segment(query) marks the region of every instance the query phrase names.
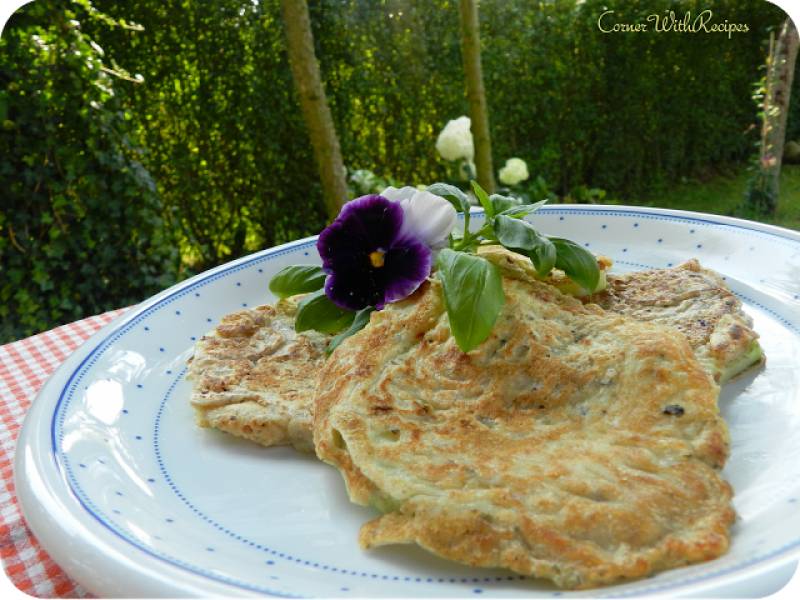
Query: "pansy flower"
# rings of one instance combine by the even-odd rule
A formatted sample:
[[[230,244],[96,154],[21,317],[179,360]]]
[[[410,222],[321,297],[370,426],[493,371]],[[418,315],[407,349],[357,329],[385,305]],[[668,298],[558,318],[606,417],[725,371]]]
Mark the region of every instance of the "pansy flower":
[[[402,189],[390,188],[381,195],[363,196],[347,203],[333,223],[320,234],[317,247],[323,262],[323,271],[327,274],[324,293],[338,306],[352,310],[359,310],[370,305],[380,310],[386,304],[400,300],[413,293],[430,274],[434,251],[444,246],[456,219],[455,209],[445,200],[430,193],[407,187]]]

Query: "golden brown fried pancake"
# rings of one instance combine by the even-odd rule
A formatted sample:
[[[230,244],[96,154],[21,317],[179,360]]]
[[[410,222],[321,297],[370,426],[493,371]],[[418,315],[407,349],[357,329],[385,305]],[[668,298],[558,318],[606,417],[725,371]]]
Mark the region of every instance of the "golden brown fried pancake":
[[[693,259],[673,268],[642,271],[620,275],[608,274],[606,291],[587,299],[613,312],[674,327],[686,336],[700,361],[719,383],[723,383],[747,369],[761,363],[764,359],[751,318],[743,312],[741,302],[728,288],[720,275],[701,266],[697,260]]]
[[[312,331],[295,333],[294,324],[297,303],[302,295],[278,301],[275,307],[265,305],[227,315],[215,329],[197,342],[194,355],[189,364],[188,376],[193,385],[191,399],[198,425],[212,427],[266,446],[290,444],[301,450],[310,451],[313,447],[311,429],[312,404],[317,372],[325,361],[325,351],[331,336]]]
[[[581,299],[585,302],[592,302],[611,312],[630,316],[643,321],[650,321],[675,328],[685,335],[699,360],[718,383],[723,383],[740,373],[763,362],[764,358],[750,317],[743,311],[741,302],[729,289],[720,275],[713,271],[702,267],[695,258],[673,268],[645,270],[623,274],[613,274],[604,269],[606,288],[601,292]],[[497,246],[490,246],[481,250],[481,254],[499,266],[505,276],[526,281],[536,280],[536,273],[529,259]],[[570,282],[560,271],[555,271],[545,281],[569,293]],[[604,259],[603,267],[610,267],[610,261]]]
[[[372,505],[386,514],[363,525],[359,538],[363,547],[414,542],[437,555],[474,566],[506,567],[523,574],[548,578],[564,588],[585,588],[717,557],[728,549],[732,489],[718,474],[728,455],[728,432],[717,408],[718,386],[699,364],[685,338],[664,327],[605,312],[539,282],[504,278],[506,303],[488,340],[466,355],[452,339],[438,281],[426,283],[412,297],[373,314],[371,324],[338,347],[323,366],[317,391],[314,437],[317,456],[341,470],[352,502]]]

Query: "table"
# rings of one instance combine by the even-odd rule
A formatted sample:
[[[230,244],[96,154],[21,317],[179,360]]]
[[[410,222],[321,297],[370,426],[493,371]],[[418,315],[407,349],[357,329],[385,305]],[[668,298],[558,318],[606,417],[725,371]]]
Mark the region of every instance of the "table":
[[[0,346],[0,472],[2,479],[0,490],[0,555],[6,575],[17,588],[31,596],[68,598],[87,597],[88,592],[69,578],[41,547],[25,524],[15,494],[13,478],[13,459],[16,442],[23,420],[34,398],[47,379],[74,350],[99,329],[129,309],[123,308],[83,319],[19,341]]]

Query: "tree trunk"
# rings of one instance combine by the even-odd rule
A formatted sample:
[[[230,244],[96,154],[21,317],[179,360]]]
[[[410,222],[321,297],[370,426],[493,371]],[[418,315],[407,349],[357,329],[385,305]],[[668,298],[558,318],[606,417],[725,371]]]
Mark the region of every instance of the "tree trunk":
[[[765,209],[773,215],[777,210],[779,195],[779,181],[784,149],[788,111],[796,61],[800,41],[797,30],[791,19],[787,18],[769,57],[766,81],[766,91],[764,99],[764,114],[762,126],[761,167],[767,200]]]
[[[318,62],[314,50],[314,43],[309,14],[306,0],[281,0],[282,14],[287,42],[287,51],[295,85],[313,149],[323,190],[323,194],[326,210],[330,218],[334,218],[339,213],[341,206],[348,200],[344,166],[339,143],[321,80]]]
[[[478,182],[488,193],[493,193],[495,189],[495,184],[492,160],[488,113],[482,74],[479,27],[477,0],[460,0],[461,34],[461,41],[467,92],[475,152],[475,162]]]

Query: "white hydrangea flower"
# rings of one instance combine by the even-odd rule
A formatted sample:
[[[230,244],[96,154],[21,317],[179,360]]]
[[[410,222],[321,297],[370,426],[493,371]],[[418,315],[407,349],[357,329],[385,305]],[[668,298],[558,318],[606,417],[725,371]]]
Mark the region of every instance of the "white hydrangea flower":
[[[501,168],[498,174],[501,183],[512,186],[529,178],[529,173],[527,165],[524,160],[517,158],[511,158],[506,161],[505,166]]]
[[[448,201],[437,195],[410,186],[406,186],[399,189],[391,186],[380,194],[389,200],[400,204],[404,212],[403,224],[401,230],[401,234],[408,233],[419,239],[435,251],[447,246],[447,238],[455,226],[457,218],[456,210]]]
[[[441,156],[446,160],[453,161],[464,159],[468,161],[472,161],[474,157],[474,148],[473,137],[470,129],[471,121],[469,117],[463,116],[454,120],[450,120],[441,131],[437,139],[436,145],[436,149]]]

